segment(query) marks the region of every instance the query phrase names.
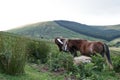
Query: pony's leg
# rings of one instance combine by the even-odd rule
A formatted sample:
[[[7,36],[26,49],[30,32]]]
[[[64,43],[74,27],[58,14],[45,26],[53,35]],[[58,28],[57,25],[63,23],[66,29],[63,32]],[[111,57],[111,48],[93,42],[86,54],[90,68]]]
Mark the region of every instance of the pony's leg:
[[[62,50],[62,48],[60,46],[59,49],[60,53]]]
[[[77,52],[74,48],[73,50],[73,56],[76,57],[77,56]]]
[[[71,55],[75,56],[74,55],[74,52],[72,51],[70,51]]]
[[[77,55],[77,54],[76,50],[71,50],[70,52],[75,58]]]
[[[59,49],[60,53],[62,50],[60,47]]]
[[[104,52],[102,52],[100,53],[103,58],[105,54],[104,53]]]
[[[74,57],[76,57],[77,56],[77,52],[75,50],[74,52]]]

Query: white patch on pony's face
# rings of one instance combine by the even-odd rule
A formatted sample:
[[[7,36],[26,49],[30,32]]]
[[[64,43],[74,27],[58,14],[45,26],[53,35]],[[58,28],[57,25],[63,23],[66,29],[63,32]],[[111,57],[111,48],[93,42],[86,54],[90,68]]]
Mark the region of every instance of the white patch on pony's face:
[[[59,43],[60,42],[62,44],[64,43],[59,39],[57,39]]]

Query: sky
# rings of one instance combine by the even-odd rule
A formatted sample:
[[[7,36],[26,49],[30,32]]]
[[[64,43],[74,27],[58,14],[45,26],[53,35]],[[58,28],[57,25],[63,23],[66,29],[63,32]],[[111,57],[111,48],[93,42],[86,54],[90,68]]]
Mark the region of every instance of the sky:
[[[7,30],[23,26],[28,24],[32,24],[32,23],[48,21],[57,20],[66,20],[73,21],[89,25],[111,25],[120,24],[120,0],[0,0],[0,31]]]

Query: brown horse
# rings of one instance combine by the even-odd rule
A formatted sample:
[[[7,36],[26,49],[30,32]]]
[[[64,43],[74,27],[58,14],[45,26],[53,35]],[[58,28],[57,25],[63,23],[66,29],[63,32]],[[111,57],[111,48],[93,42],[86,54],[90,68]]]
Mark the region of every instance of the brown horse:
[[[57,38],[56,37],[55,42],[58,46],[61,51],[68,51],[73,55],[75,56],[73,57],[77,56],[77,51],[80,51],[81,55],[89,56],[94,55],[96,55],[98,52],[103,58],[104,56],[106,60],[108,65],[109,65],[112,70],[112,67],[113,69],[111,60],[110,56],[110,52],[108,47],[105,43],[99,42],[94,42],[96,41],[93,42],[85,40],[80,40],[82,39],[77,40],[73,40],[69,39],[68,40],[59,38]]]

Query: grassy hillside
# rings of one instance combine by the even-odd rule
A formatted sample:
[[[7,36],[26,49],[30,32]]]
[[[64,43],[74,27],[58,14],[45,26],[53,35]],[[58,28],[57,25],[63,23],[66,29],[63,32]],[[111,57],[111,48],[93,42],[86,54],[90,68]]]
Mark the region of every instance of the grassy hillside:
[[[105,40],[110,41],[116,38],[119,38],[120,36],[120,25],[112,26],[90,26],[82,24],[75,22],[69,21],[57,20],[59,21],[54,21],[42,22],[29,25],[25,26],[24,26],[21,28],[10,30],[8,31],[11,32],[19,34],[24,35],[31,37],[38,38],[52,39],[59,36],[70,38],[79,38],[92,40],[101,39]]]
[[[120,25],[112,26],[91,26],[78,23],[77,22],[67,21],[59,20],[61,21],[54,21],[63,27],[67,28],[71,30],[79,33],[82,34],[93,37],[98,38],[104,39],[108,41],[110,41],[116,38],[120,37],[120,27],[119,29]]]
[[[80,34],[76,32],[69,29],[63,27],[56,23],[57,22],[51,21],[47,21],[49,22],[42,22],[29,25],[25,26],[24,26],[21,28],[14,29],[12,30],[7,31],[10,32],[18,34],[23,35],[30,37],[39,38],[52,39],[59,36],[59,37],[74,38],[88,39],[91,40],[100,40],[96,38],[95,38],[82,34]]]

